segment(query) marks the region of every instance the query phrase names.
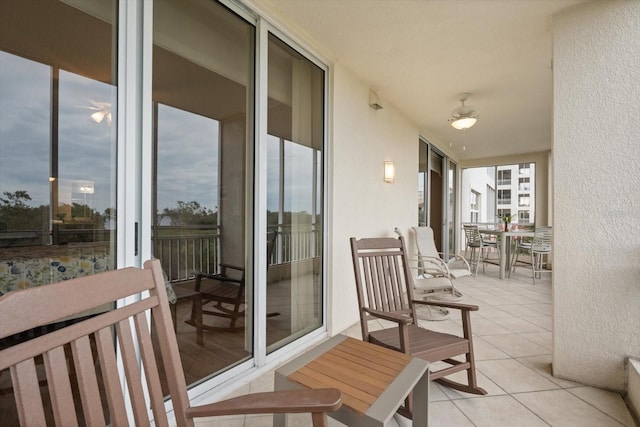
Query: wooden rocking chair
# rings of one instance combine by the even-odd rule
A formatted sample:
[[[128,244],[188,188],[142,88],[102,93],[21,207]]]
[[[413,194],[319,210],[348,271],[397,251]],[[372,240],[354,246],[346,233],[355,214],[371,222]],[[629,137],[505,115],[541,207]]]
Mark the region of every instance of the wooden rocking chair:
[[[185,323],[207,330],[214,331],[219,328],[205,324],[202,316],[209,315],[230,319],[229,329],[235,328],[237,320],[244,317],[244,306],[246,302],[245,283],[245,268],[227,263],[220,263],[220,273],[212,274],[201,272],[195,273],[195,292],[199,293],[201,300],[193,303],[190,319]],[[277,232],[273,231],[267,233],[267,270],[276,242]],[[268,313],[267,317],[273,317],[280,313]],[[209,307],[204,305],[211,302],[215,303]]]
[[[185,378],[180,360],[161,268],[159,260],[145,262],[144,269],[128,268],[10,293],[0,297],[0,339],[34,330],[120,299],[134,296],[140,300],[123,307],[92,316],[86,316],[68,326],[0,350],[0,373],[9,367],[19,420],[21,426],[52,425],[62,426],[95,425],[127,426],[130,420],[137,426],[163,426],[169,425],[160,378],[166,378],[177,426],[193,426],[195,417],[267,413],[312,413],[313,426],[326,426],[326,413],[341,407],[341,393],[335,389],[324,389],[250,394],[220,402],[193,407],[189,403]],[[160,349],[153,348],[147,314],[149,309]],[[116,360],[116,340],[120,351],[121,361]],[[148,388],[148,401],[143,390],[143,378]],[[162,361],[160,371],[156,356]],[[123,367],[122,371],[117,370],[120,362]],[[137,349],[141,359],[139,364]]]
[[[403,236],[396,238],[380,238],[350,239],[356,283],[362,334],[363,340],[421,358],[433,363],[441,361],[446,362],[448,366],[430,373],[430,379],[448,387],[469,393],[484,395],[486,391],[478,386],[477,382],[472,339],[470,312],[479,310],[477,306],[457,303],[414,299],[413,292],[413,280],[409,268]],[[415,308],[416,305],[426,305],[460,310],[462,317],[462,336],[436,332],[419,326]],[[368,321],[380,319],[395,322],[397,326],[381,330],[369,331]],[[443,377],[467,370],[467,385]],[[464,356],[464,362],[453,358],[457,356]]]

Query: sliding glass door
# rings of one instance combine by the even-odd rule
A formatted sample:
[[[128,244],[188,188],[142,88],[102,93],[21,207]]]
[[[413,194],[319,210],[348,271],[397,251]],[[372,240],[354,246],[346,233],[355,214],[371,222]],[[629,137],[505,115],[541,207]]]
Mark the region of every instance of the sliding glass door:
[[[326,68],[253,13],[231,1],[199,0],[120,1],[45,0],[35,1],[0,1],[0,294],[80,276],[140,264],[151,256],[161,259],[188,383],[193,385],[224,372],[227,379],[255,365],[269,364],[270,354],[312,331],[320,335],[324,319],[323,259]],[[226,275],[236,295],[214,291],[221,274]]]
[[[116,228],[117,96],[117,5],[115,0],[105,0],[99,3],[74,1],[0,1],[0,295],[78,277],[115,269]],[[0,372],[0,410],[3,425],[16,425],[18,421],[8,372]],[[70,318],[22,334],[0,339],[0,348],[12,346],[31,337],[47,333],[72,324],[76,319]],[[85,315],[92,316],[111,307],[98,307]],[[44,369],[38,366],[39,380],[44,381]],[[24,307],[25,310],[38,310],[38,307]],[[54,422],[49,413],[47,421]]]
[[[268,352],[275,350],[322,325],[322,214],[323,200],[322,169],[324,130],[324,71],[271,33],[268,48],[268,122],[267,241],[274,238],[274,245],[268,253],[266,339]]]
[[[252,277],[246,273],[253,249],[247,238],[251,233],[251,186],[248,181],[254,135],[250,131],[253,123],[255,27],[213,1],[186,0],[180,2],[159,0],[154,3],[153,81],[154,129],[154,149],[153,254],[161,260],[168,280],[176,294],[176,330],[188,383],[193,383],[253,357],[252,320]],[[234,282],[225,282],[229,289],[220,289],[220,281],[211,278],[227,272],[227,266],[234,266]],[[219,292],[230,298],[229,293],[235,293],[236,302],[219,305],[217,301],[204,297],[206,292],[213,297]],[[194,292],[203,296],[202,312],[198,310],[194,300]],[[201,342],[196,335],[196,323],[201,321],[204,331]],[[237,310],[236,318],[230,319],[224,309]]]
[[[152,241],[153,255],[161,260],[171,290],[175,291],[175,325],[188,383],[193,384],[247,362],[264,363],[266,355],[323,326],[322,232],[325,71],[275,35],[264,31],[267,64],[258,64],[256,25],[221,4],[213,1],[191,0],[180,1],[155,0],[153,11],[153,174]],[[256,179],[260,166],[255,158],[266,159],[266,183]],[[264,110],[266,128],[254,113],[263,103],[268,107]],[[255,83],[266,86],[266,100],[258,99]],[[256,255],[265,253],[266,263],[256,261]],[[266,194],[266,205],[255,202]],[[257,75],[262,68],[269,75]],[[258,140],[267,141],[262,149]]]
[[[443,153],[425,141],[420,139],[419,144],[418,177],[418,225],[432,227],[434,234],[434,238],[438,251],[452,254],[456,253],[456,238],[457,234],[456,223],[457,165]]]

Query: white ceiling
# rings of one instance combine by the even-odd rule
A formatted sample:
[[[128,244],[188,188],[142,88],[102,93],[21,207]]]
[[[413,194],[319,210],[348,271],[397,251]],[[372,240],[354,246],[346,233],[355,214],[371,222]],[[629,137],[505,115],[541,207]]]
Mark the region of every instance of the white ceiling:
[[[320,49],[322,54],[350,69],[377,92],[383,106],[393,106],[419,125],[420,133],[436,144],[449,146],[459,159],[474,159],[547,150],[551,148],[552,102],[552,15],[586,0],[253,0],[254,4],[290,24],[295,23],[294,29]],[[466,104],[475,107],[480,115],[475,126],[465,131],[455,130],[448,122],[452,110],[460,105],[456,95],[465,91],[471,94]]]

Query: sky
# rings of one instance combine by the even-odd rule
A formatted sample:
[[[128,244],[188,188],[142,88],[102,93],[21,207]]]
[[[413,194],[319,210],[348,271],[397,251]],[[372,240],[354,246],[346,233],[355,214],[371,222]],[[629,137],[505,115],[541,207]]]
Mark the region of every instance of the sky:
[[[50,192],[51,108],[51,67],[0,51],[0,193],[26,190],[32,198],[30,205],[37,206],[50,203]],[[70,203],[77,198],[78,182],[93,183],[94,193],[88,196],[94,208],[101,212],[114,205],[115,147],[115,125],[109,126],[106,119],[101,123],[94,122],[90,116],[93,112],[91,100],[109,102],[115,100],[115,91],[112,86],[60,70],[59,83],[58,177],[59,203]]]
[[[116,148],[116,104],[117,90],[114,86],[61,70],[59,76],[58,188],[60,203],[78,202],[80,197],[99,212],[115,206]],[[51,67],[0,51],[0,193],[26,190],[33,199],[27,204],[33,206],[50,204],[51,86]],[[218,205],[219,121],[167,106],[160,105],[158,113],[158,146],[157,167],[158,210],[175,207],[178,201],[197,201],[204,207],[215,211]],[[313,152],[311,148],[286,141],[281,148],[278,138],[269,136],[267,157],[268,163],[267,202],[269,210],[277,210],[279,202],[279,149],[284,148],[285,175],[284,204],[286,210],[312,212]],[[96,102],[111,105],[112,123],[105,120],[97,124],[90,115],[97,111]],[[93,193],[78,194],[79,185],[93,185]]]

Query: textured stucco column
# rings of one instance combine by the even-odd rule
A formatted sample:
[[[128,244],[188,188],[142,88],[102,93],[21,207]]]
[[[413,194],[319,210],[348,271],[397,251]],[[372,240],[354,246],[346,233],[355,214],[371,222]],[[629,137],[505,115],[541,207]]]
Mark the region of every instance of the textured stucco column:
[[[554,122],[553,169],[555,173],[553,298],[554,304],[553,369],[556,376],[603,388],[622,391],[625,387],[625,358],[640,356],[640,1],[598,1],[579,5],[554,17]]]

